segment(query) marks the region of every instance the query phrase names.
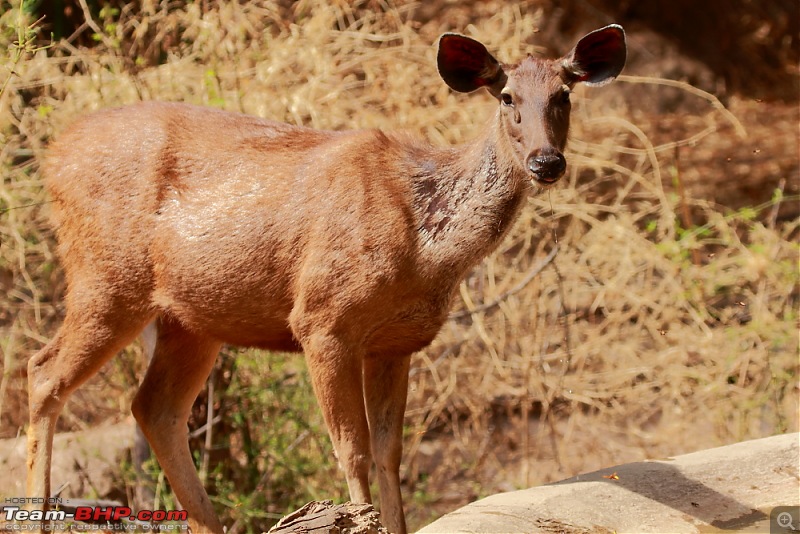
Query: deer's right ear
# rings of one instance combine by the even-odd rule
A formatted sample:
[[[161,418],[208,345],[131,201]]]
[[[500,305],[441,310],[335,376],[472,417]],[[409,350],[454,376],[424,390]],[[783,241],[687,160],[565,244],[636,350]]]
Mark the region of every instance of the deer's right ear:
[[[506,76],[499,62],[491,55],[483,44],[466,36],[452,33],[445,33],[440,37],[437,58],[437,64],[440,75],[447,85],[455,91],[466,93],[485,87],[495,96],[499,95],[506,81]]]

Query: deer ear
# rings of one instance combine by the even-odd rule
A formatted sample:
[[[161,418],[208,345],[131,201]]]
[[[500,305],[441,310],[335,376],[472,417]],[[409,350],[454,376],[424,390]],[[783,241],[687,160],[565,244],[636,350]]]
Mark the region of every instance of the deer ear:
[[[589,33],[580,40],[568,55],[562,58],[562,65],[570,83],[584,82],[588,85],[598,86],[608,83],[618,76],[626,63],[626,45],[624,29],[620,26],[613,24]]]
[[[492,94],[499,94],[506,82],[506,76],[500,64],[488,51],[484,45],[477,41],[462,35],[447,32],[440,37],[437,58],[437,64],[440,75],[447,85],[455,91],[466,93],[474,91],[482,87],[487,87]]]

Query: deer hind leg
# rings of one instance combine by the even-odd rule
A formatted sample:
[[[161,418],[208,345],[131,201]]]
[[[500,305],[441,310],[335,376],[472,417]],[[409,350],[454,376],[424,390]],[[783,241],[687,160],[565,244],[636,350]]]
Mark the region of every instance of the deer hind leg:
[[[220,343],[188,331],[178,321],[161,316],[157,323],[158,334],[155,350],[146,374],[133,402],[132,411],[169,481],[173,491],[183,508],[187,511],[189,525],[193,533],[212,532],[221,534],[223,530],[204,488],[198,477],[188,444],[188,429],[187,424],[192,405],[212,369],[220,347]]]
[[[406,403],[410,355],[395,357],[369,356],[364,362],[363,378],[367,412],[371,437],[372,454],[376,464],[380,495],[380,506],[382,522],[394,534],[405,534],[406,528],[400,486],[399,471],[402,453],[402,431]]]
[[[50,495],[50,470],[53,439],[56,421],[69,395],[96,372],[115,354],[132,341],[149,320],[148,312],[139,312],[112,305],[100,308],[96,305],[79,306],[74,303],[68,309],[64,322],[51,342],[28,361],[28,383],[30,422],[27,439],[28,445],[26,490],[28,497],[47,499]]]
[[[366,417],[362,384],[362,358],[360,352],[329,333],[316,332],[301,339],[306,358],[313,387],[341,467],[345,474],[351,501],[358,503],[371,503],[368,478],[371,461],[368,424]]]

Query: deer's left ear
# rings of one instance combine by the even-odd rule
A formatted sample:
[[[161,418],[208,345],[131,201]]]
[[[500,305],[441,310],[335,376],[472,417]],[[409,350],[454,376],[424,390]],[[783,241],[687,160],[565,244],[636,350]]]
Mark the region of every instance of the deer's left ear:
[[[625,65],[627,52],[624,30],[621,26],[614,24],[594,31],[583,37],[570,52],[562,60],[562,65],[569,83],[583,82],[589,85],[597,86],[605,84],[617,77]]]

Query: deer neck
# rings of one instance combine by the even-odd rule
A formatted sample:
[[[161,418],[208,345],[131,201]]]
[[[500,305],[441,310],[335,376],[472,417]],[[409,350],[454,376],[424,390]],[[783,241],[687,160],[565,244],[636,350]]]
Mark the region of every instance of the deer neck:
[[[427,158],[419,158],[413,184],[419,236],[422,244],[424,260],[436,267],[463,273],[496,248],[515,220],[529,189],[528,181],[506,145],[498,141],[501,127],[498,113],[479,137],[468,143],[451,149],[437,150]]]

